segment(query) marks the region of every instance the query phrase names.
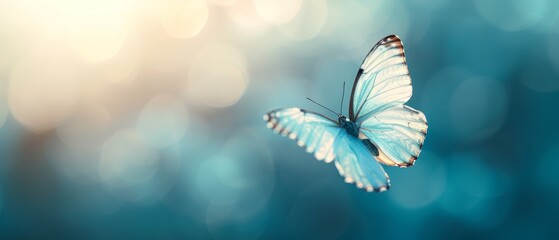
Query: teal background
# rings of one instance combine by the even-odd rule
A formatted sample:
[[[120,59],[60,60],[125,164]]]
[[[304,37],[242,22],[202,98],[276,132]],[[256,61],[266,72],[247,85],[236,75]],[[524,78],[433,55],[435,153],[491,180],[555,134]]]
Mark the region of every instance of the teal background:
[[[67,127],[70,116],[39,130],[33,128],[44,123],[43,116],[56,113],[56,104],[37,104],[36,110],[46,110],[46,115],[21,115],[13,96],[35,96],[35,92],[14,92],[16,68],[38,37],[32,25],[14,15],[42,7],[31,4],[24,7],[8,0],[0,4],[0,69],[1,93],[0,164],[0,234],[1,238],[158,239],[490,239],[556,239],[559,235],[556,218],[559,213],[559,142],[557,138],[559,131],[559,4],[552,0],[476,1],[415,0],[399,1],[303,1],[306,10],[287,23],[267,23],[260,27],[238,24],[231,13],[237,4],[251,2],[240,1],[224,6],[208,1],[209,17],[203,29],[193,37],[174,38],[166,35],[158,20],[148,13],[137,18],[132,37],[140,41],[137,71],[132,84],[110,83],[101,88],[112,94],[98,93],[88,100],[105,108],[112,118],[100,125],[90,125],[89,118],[79,118],[77,127]],[[268,110],[279,107],[297,107],[329,114],[304,98],[309,97],[334,109],[338,109],[343,81],[350,86],[362,60],[374,43],[388,34],[398,34],[403,40],[415,94],[407,104],[426,113],[429,128],[423,150],[414,166],[406,169],[386,167],[393,187],[386,193],[367,193],[343,182],[333,165],[317,161],[292,141],[274,134],[266,128],[261,116]],[[232,101],[226,103],[206,102],[202,99],[220,99],[239,86],[239,81],[212,94],[213,88],[190,92],[194,69],[202,69],[200,80],[228,64],[242,64],[241,82],[244,87]],[[76,78],[99,80],[106,60],[95,61],[74,60],[79,66],[54,68],[58,72],[78,71]],[[230,62],[211,61],[222,56],[216,49],[205,62],[196,57],[200,48],[216,43],[235,47],[229,54]],[[173,104],[156,105],[143,113],[153,96],[172,96]],[[80,102],[67,116],[88,108],[81,104],[91,86],[80,83]],[[73,148],[71,143],[100,138],[95,148]],[[37,67],[58,59],[40,54]],[[218,86],[230,76],[226,70],[216,77]],[[91,133],[71,135],[91,127]],[[138,12],[151,12],[149,5]],[[347,97],[343,111],[347,115]],[[65,84],[51,89],[60,90]]]

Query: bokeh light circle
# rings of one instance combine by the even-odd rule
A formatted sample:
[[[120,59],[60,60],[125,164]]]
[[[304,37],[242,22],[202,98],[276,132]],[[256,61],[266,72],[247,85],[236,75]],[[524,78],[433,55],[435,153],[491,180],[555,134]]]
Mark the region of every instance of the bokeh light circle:
[[[277,25],[281,25],[287,23],[293,19],[300,9],[302,4],[302,0],[253,0],[253,3],[259,15],[264,19],[270,23]]]
[[[274,182],[274,169],[269,148],[249,129],[245,129],[240,131],[237,135],[228,140],[221,153],[218,153],[201,163],[197,172],[197,184],[198,192],[207,199],[216,203],[227,204],[235,204],[236,200],[243,197],[247,194],[261,197],[250,200],[261,206],[267,199],[273,188]]]
[[[88,18],[83,18],[80,22],[80,27],[71,28],[69,39],[74,50],[86,61],[97,62],[108,60],[117,54],[124,44],[128,35],[128,27],[124,16],[112,14],[112,15],[91,16]]]
[[[548,191],[551,189],[559,189],[559,181],[557,181],[557,176],[556,171],[559,166],[559,161],[557,161],[557,156],[559,156],[559,143],[554,143],[546,150],[542,152],[542,156],[536,166],[535,176],[534,179],[538,189],[544,191],[546,195],[550,195],[559,201],[559,193],[556,191]]]
[[[442,160],[436,154],[423,150],[416,164],[412,167],[403,172],[399,169],[390,173],[392,185],[393,184],[398,186],[391,189],[389,195],[393,198],[395,202],[404,207],[409,208],[419,208],[427,206],[435,202],[441,195],[443,193],[446,186],[446,167]]]
[[[209,16],[209,10],[205,0],[166,0],[161,4],[163,4],[160,16],[160,21],[165,31],[169,36],[177,38],[186,39],[191,38],[199,34],[205,26]]]
[[[274,167],[269,148],[254,129],[246,128],[241,130],[225,144],[223,151],[205,161],[198,170],[197,184],[198,194],[204,196],[209,203],[206,215],[206,223],[211,234],[221,239],[223,231],[233,231],[251,238],[259,235],[266,225],[260,224],[254,219],[259,217],[266,205],[275,185]],[[256,223],[255,228],[245,233],[244,226],[235,224],[240,221]]]
[[[198,169],[197,178],[196,180],[199,193],[209,201],[213,200],[215,198],[214,202],[218,200],[220,204],[230,204],[235,201],[235,199],[239,197],[239,193],[236,188],[229,184],[228,180],[232,180],[238,182],[246,182],[247,180],[241,173],[241,168],[236,161],[236,159],[221,154],[213,156],[201,163]]]
[[[547,0],[533,1],[515,0],[509,1],[505,4],[499,0],[475,0],[474,3],[481,16],[491,23],[505,31],[517,31],[525,29],[537,23],[543,16],[548,4]]]
[[[450,140],[457,139],[457,136],[454,131],[448,131],[454,128],[454,124],[452,122],[450,112],[452,111],[451,106],[451,101],[456,90],[461,83],[475,76],[459,67],[452,66],[441,69],[430,78],[423,90],[421,102],[419,109],[424,112],[427,117],[430,126],[437,126],[429,128],[429,135],[426,139],[426,144],[432,139],[443,139]]]
[[[151,197],[152,192],[149,188],[149,183],[155,175],[159,167],[159,152],[144,142],[142,138],[132,129],[124,129],[117,132],[105,142],[100,158],[99,169],[99,175],[104,185],[108,188],[118,197],[123,200],[135,202]]]
[[[442,197],[440,199],[440,204],[445,211],[474,226],[481,228],[490,228],[499,224],[504,220],[511,206],[511,198],[507,195],[513,186],[510,177],[502,171],[487,164],[488,159],[495,157],[491,154],[483,152],[469,152],[465,153],[459,152],[452,155],[449,159],[448,169],[451,174],[448,175],[448,183]]]
[[[68,55],[68,49],[55,43],[49,42],[44,42],[31,51],[31,53],[20,61],[14,68],[11,75],[8,93],[8,99],[11,112],[17,121],[24,125],[28,129],[34,131],[43,131],[51,129],[62,123],[74,110],[80,98],[80,74],[79,70],[80,66],[72,55]]]
[[[292,21],[280,27],[280,29],[283,34],[291,39],[295,40],[302,41],[308,40],[314,38],[320,31],[325,24],[328,13],[328,5],[327,1],[323,0],[310,0],[303,2],[300,10]]]
[[[190,67],[188,78],[185,88],[185,94],[189,98],[213,107],[227,107],[235,104],[244,93],[249,81],[247,70],[246,61],[242,53],[232,46],[221,44],[215,44],[207,46],[199,51]]]
[[[261,234],[266,231],[267,220],[270,216],[265,213],[260,213],[246,216],[244,213],[241,218],[237,215],[243,210],[244,205],[237,208],[232,208],[231,206],[218,203],[220,201],[213,201],[209,203],[206,213],[206,222],[208,230],[214,239],[231,239],[231,235],[241,239],[260,239]]]
[[[57,136],[63,143],[70,147],[78,149],[100,150],[110,127],[112,119],[107,109],[100,105],[95,103],[81,105],[73,115],[68,118],[68,120],[56,129]]]
[[[99,157],[100,151],[99,149],[83,148],[76,148],[65,143],[60,139],[55,139],[47,144],[46,155],[60,175],[64,176],[69,179],[74,183],[84,184],[82,185],[93,184],[98,185],[100,179],[98,170],[99,166]]]
[[[221,6],[228,6],[233,4],[238,0],[208,0],[210,3]]]
[[[370,48],[378,39],[379,35],[371,35],[371,33],[379,32],[385,25],[390,24],[391,17],[395,16],[394,12],[397,11],[398,18],[407,19],[407,12],[402,8],[396,8],[400,5],[395,1],[382,1],[373,3],[369,1],[354,1],[350,2],[336,1],[330,1],[328,5],[328,13],[326,22],[320,34],[333,43],[345,49],[357,49],[365,44]],[[401,31],[396,32],[400,35],[406,33]],[[394,33],[395,29],[391,29],[389,33]],[[361,31],[358,29],[367,29],[367,31]],[[348,17],[347,13],[351,13],[351,17]],[[395,26],[397,29],[401,26]],[[400,20],[394,18],[396,21]]]
[[[2,7],[9,10],[8,21],[18,22],[15,26],[26,32],[35,41],[42,38],[49,39],[63,39],[66,45],[83,60],[90,62],[97,62],[104,61],[112,57],[119,51],[127,37],[130,29],[129,20],[136,13],[134,5],[137,1],[128,0],[118,1],[99,0],[97,1],[58,1],[52,2],[30,1],[19,1],[3,5]]]
[[[183,73],[182,71],[185,63],[185,59],[190,58],[192,54],[183,54],[188,51],[193,51],[188,48],[183,39],[175,38],[171,38],[165,35],[159,35],[156,39],[152,40],[149,45],[145,45],[144,49],[146,52],[143,60],[146,65],[147,70],[155,71],[157,73],[162,74]],[[161,81],[164,79],[156,79]]]
[[[545,56],[537,55],[538,56],[532,55],[531,62],[525,63],[520,75],[521,81],[525,86],[534,91],[547,93],[548,92],[556,92],[559,88],[559,80],[557,77],[557,73],[559,73],[559,66],[552,57],[550,62]],[[550,53],[553,51],[559,50],[559,45],[555,42],[549,44],[549,54],[551,58],[553,55],[557,55],[557,53]],[[555,40],[559,40],[559,38],[555,38]]]
[[[0,95],[0,127],[1,129],[4,125],[9,115],[9,109],[7,104],[5,100],[5,97]]]
[[[129,39],[124,44],[124,45],[116,55],[104,62],[99,64],[99,77],[104,79],[108,82],[118,84],[130,84],[138,77],[138,73],[140,70],[140,66],[143,55],[142,43],[135,39]]]
[[[253,0],[238,0],[226,9],[229,17],[243,30],[243,34],[257,35],[265,33],[266,31],[270,29],[270,23],[260,17],[252,1]]]
[[[154,97],[147,103],[141,111],[136,124],[136,130],[140,136],[144,139],[144,141],[154,147],[161,148],[166,147],[179,141],[184,135],[188,126],[188,119],[184,104],[183,105],[179,98],[170,95],[162,94]]]
[[[432,10],[430,9],[435,9],[441,6],[444,2],[443,0],[410,0],[410,3],[414,5],[415,5],[415,7],[427,9]]]
[[[498,131],[506,118],[508,105],[508,98],[507,93],[500,82],[483,77],[472,78],[462,82],[454,92],[450,104],[450,118],[452,126],[452,130],[460,137],[464,139],[481,139],[489,137]]]
[[[495,35],[489,39],[486,37],[491,35],[495,32],[495,28],[485,23],[483,19],[470,17],[457,22],[453,23],[454,27],[449,29],[442,39],[426,43],[428,48],[436,48],[444,51],[444,63],[459,66],[482,76],[488,76],[503,82],[512,80],[508,74],[518,68],[516,59],[520,58],[519,51],[510,51],[509,49],[519,47],[506,40],[506,38],[499,35]],[[476,32],[467,31],[463,31],[463,29],[476,29]]]
[[[494,157],[493,155],[486,153],[471,152],[469,153],[458,153],[452,157],[452,168],[459,169],[461,171],[455,171],[453,178],[459,186],[461,188],[467,192],[479,198],[496,198],[510,191],[512,187],[512,182],[509,176],[497,168],[493,168],[488,163],[488,159]]]

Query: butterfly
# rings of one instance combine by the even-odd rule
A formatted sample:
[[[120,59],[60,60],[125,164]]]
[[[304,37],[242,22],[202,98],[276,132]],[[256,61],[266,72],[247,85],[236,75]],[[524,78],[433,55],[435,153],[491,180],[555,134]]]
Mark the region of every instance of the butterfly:
[[[408,167],[414,164],[423,146],[427,131],[428,125],[424,114],[404,104],[412,97],[411,79],[406,61],[402,42],[397,35],[389,35],[375,44],[362,63],[355,78],[350,97],[349,112],[349,118],[328,109],[338,115],[337,121],[317,113],[298,108],[283,108],[270,111],[263,116],[267,126],[275,132],[294,140],[317,159],[328,163],[334,161],[337,169],[347,183],[355,183],[358,188],[362,188],[369,192],[375,191],[382,192],[390,189],[390,180],[380,163],[390,166]]]

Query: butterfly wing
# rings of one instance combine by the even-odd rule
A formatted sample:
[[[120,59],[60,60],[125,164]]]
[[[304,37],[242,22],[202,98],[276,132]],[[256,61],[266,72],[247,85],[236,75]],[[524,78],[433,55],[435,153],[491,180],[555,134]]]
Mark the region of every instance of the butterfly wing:
[[[314,155],[316,159],[330,162],[334,160],[335,156],[334,142],[336,138],[343,129],[339,127],[338,123],[322,115],[297,108],[284,108],[268,112],[263,119],[268,122],[266,126],[282,136],[286,136],[296,141],[298,145],[306,149],[306,151]]]
[[[348,134],[337,122],[322,115],[297,108],[285,108],[268,112],[264,117],[268,127],[277,133],[297,141],[298,145],[305,148],[307,152],[313,154],[316,159],[331,162],[336,158],[336,166],[340,174],[345,177],[345,181],[349,183],[355,183],[359,188],[363,188],[369,191],[383,191],[389,189],[389,180],[381,165],[376,161],[374,161],[371,154],[363,143],[357,138]]]
[[[381,162],[387,165],[405,167],[413,165],[419,154],[423,145],[427,130],[427,123],[423,113],[407,106],[403,105],[384,110],[379,113],[374,115],[362,123],[359,131],[366,136],[371,142],[377,146],[379,154],[376,158]]]
[[[380,40],[372,49],[363,62],[356,77],[352,91],[350,106],[350,120],[356,122],[360,127],[360,133],[369,139],[379,150],[379,154],[376,158],[381,162],[388,165],[405,167],[412,165],[419,154],[424,142],[427,129],[427,122],[423,113],[404,105],[412,95],[411,80],[405,58],[403,45],[398,36],[390,35]]]
[[[336,155],[337,155],[335,164],[341,176],[345,176],[345,183],[355,183],[358,188],[363,188],[369,192],[374,191],[380,191],[380,192],[388,190],[390,186],[390,181],[388,176],[380,164],[374,160],[373,156],[367,147],[363,144],[361,140],[356,137],[349,135],[347,132],[343,131],[335,143]]]

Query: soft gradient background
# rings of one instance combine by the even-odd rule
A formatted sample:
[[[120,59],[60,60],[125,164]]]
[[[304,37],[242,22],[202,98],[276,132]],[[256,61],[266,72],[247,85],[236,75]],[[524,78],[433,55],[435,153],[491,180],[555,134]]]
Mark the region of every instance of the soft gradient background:
[[[423,0],[392,1],[284,0],[0,0],[0,232],[1,238],[34,238],[103,239],[128,238],[175,239],[385,239],[558,238],[559,203],[559,2],[550,0],[481,0],[467,1]],[[374,43],[389,33],[403,38],[415,93],[408,104],[424,112],[430,124],[424,148],[415,166],[407,169],[387,168],[393,187],[386,193],[367,193],[343,182],[333,165],[319,162],[294,143],[267,130],[261,117],[269,108],[296,106],[329,114],[304,99],[310,97],[337,110],[343,80],[350,84],[363,58]]]

